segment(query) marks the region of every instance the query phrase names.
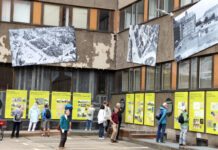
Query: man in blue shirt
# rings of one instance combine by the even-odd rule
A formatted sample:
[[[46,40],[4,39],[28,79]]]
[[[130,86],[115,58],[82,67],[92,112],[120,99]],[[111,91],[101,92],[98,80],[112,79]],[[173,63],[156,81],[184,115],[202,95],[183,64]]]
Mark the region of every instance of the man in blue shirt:
[[[68,116],[69,122],[69,130],[71,130],[71,126],[72,114],[73,106],[72,106],[70,101],[67,102],[69,103],[65,106],[65,110],[69,110],[70,111],[70,115]]]
[[[159,109],[161,110],[161,114],[162,114],[160,119],[158,121],[158,129],[156,137],[156,142],[159,142],[159,138],[161,143],[164,143],[163,139],[164,137],[166,126],[167,122],[167,118],[166,117],[168,116],[166,116],[168,105],[167,103],[163,103],[163,104]],[[162,133],[161,131],[162,129]]]
[[[43,128],[43,132],[42,136],[45,136],[46,134],[46,130],[47,128],[48,135],[47,135],[49,138],[50,134],[50,126],[51,112],[48,107],[48,104],[45,104],[45,107],[42,112],[42,121],[43,119],[42,124]]]

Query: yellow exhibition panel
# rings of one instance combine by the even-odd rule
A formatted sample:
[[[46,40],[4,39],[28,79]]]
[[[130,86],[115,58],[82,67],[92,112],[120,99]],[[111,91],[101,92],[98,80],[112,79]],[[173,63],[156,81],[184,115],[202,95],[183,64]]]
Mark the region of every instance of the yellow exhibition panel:
[[[14,118],[14,111],[20,103],[21,107],[21,108],[23,112],[22,120],[23,119],[27,118],[26,117],[26,113],[27,99],[27,91],[25,90],[7,90],[6,93],[6,97],[5,114],[5,118]]]
[[[88,114],[88,109],[91,105],[91,93],[73,93],[73,111],[72,118],[75,120],[86,120],[87,112]]]
[[[145,93],[145,106],[144,121],[144,125],[153,126],[154,126],[154,119],[155,103],[155,93]]]
[[[206,94],[206,122],[207,120],[206,125],[206,133],[213,134],[218,134],[218,91],[208,91]]]
[[[43,108],[44,110],[44,105],[47,104],[49,105],[49,91],[30,91],[29,100],[29,112],[30,110],[34,103],[35,103],[37,104],[40,111],[40,114],[42,113]],[[41,119],[41,115],[40,116],[39,119]],[[29,114],[28,117],[29,119]]]
[[[191,131],[200,132],[204,132],[204,111],[205,107],[204,106],[205,92],[190,92],[189,109],[189,119],[190,117],[189,124],[189,130]]]
[[[134,115],[134,94],[126,94],[126,103],[125,118],[125,123],[133,123],[134,121],[134,117],[133,119]]]
[[[182,112],[182,108],[185,107],[188,112],[188,92],[175,92],[175,100],[174,115],[174,129],[180,129],[180,123],[178,121],[179,117]]]
[[[52,119],[60,119],[61,115],[63,115],[65,110],[65,106],[69,101],[70,103],[71,97],[71,93],[69,92],[52,92],[51,108]]]
[[[143,114],[144,106],[144,93],[138,93],[136,94],[135,95],[135,109],[134,124],[144,125],[143,124],[143,120],[144,116],[143,118],[144,112]]]

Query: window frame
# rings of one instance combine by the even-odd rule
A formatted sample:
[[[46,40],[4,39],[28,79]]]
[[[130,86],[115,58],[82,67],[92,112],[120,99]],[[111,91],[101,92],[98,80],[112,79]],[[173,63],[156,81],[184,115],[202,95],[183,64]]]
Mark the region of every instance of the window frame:
[[[141,74],[142,70],[141,67],[135,67],[137,68],[133,68],[133,92],[141,92],[141,83],[142,85],[141,81],[142,75]],[[139,70],[139,76],[140,74],[139,79],[140,81],[139,90],[136,90],[136,71]]]
[[[70,16],[69,22],[70,20],[69,26],[76,28],[74,29],[83,30],[90,30],[90,8],[85,7],[81,7],[73,6],[71,7],[70,8],[70,13],[69,18]],[[87,19],[86,28],[82,28],[74,27],[73,24],[73,10],[74,8],[85,9],[87,9]]]
[[[181,1],[183,0],[179,0],[179,9],[182,8],[192,5],[198,2],[199,0],[196,2],[193,1],[195,0],[191,0],[191,3],[187,4],[183,6],[181,6]]]
[[[98,9],[97,12],[97,31],[104,32],[110,32],[114,29],[111,27],[112,22],[113,24],[112,18],[112,14],[110,10],[104,9]],[[100,30],[100,11],[108,11],[109,16],[108,21],[108,30]]]
[[[155,77],[156,78],[156,66],[155,67],[148,66],[146,67],[146,74],[145,77],[146,77],[146,79],[145,79],[145,90],[149,92],[152,92],[152,91],[158,91],[156,90],[155,83],[156,83]],[[154,86],[154,89],[153,90],[151,90],[147,88],[147,73],[148,73],[148,70],[149,68],[153,68],[154,69],[154,77],[153,78],[154,78],[154,85],[153,85]],[[157,64],[156,64],[157,65]]]
[[[172,68],[173,70],[172,65],[172,61],[167,61],[169,62],[165,62],[161,64],[161,78],[160,82],[161,82],[160,86],[160,90],[163,91],[172,91]],[[162,80],[163,76],[162,77],[163,73],[163,65],[165,64],[169,63],[170,63],[170,67],[171,65],[170,70],[170,89],[163,89],[163,84]]]
[[[186,60],[182,60],[182,61],[177,63],[177,67],[178,65],[177,70],[177,83],[176,90],[186,90],[191,89],[191,59],[184,59]],[[188,88],[179,88],[179,73],[180,73],[179,69],[180,71],[179,67],[180,63],[184,62],[187,61],[189,65],[189,69],[188,67],[189,71],[188,74],[189,72],[188,78],[188,80],[189,84],[188,82]]]

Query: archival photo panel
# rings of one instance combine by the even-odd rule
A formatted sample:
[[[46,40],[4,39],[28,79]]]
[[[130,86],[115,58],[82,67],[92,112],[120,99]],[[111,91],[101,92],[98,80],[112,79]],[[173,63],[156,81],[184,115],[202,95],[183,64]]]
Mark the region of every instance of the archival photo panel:
[[[76,44],[75,31],[73,27],[51,27],[47,28],[35,28],[19,29],[15,29],[9,30],[10,45],[12,56],[12,66],[23,66],[30,65],[47,64],[54,63],[73,62],[77,61],[77,51]]]
[[[174,53],[175,61],[177,62],[186,58],[201,51],[214,45],[218,43],[218,1],[216,0],[201,0],[196,4],[182,13],[174,19],[174,46],[175,48]]]

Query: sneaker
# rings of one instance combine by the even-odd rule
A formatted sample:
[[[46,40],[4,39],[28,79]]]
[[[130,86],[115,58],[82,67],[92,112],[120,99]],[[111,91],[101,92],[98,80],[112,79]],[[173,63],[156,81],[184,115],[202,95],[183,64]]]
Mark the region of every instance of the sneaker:
[[[89,131],[92,131],[92,129],[89,129]]]
[[[40,135],[43,137],[45,137],[45,135],[43,134]]]
[[[84,130],[87,131],[87,128]]]
[[[50,137],[50,135],[47,135],[47,137]]]

